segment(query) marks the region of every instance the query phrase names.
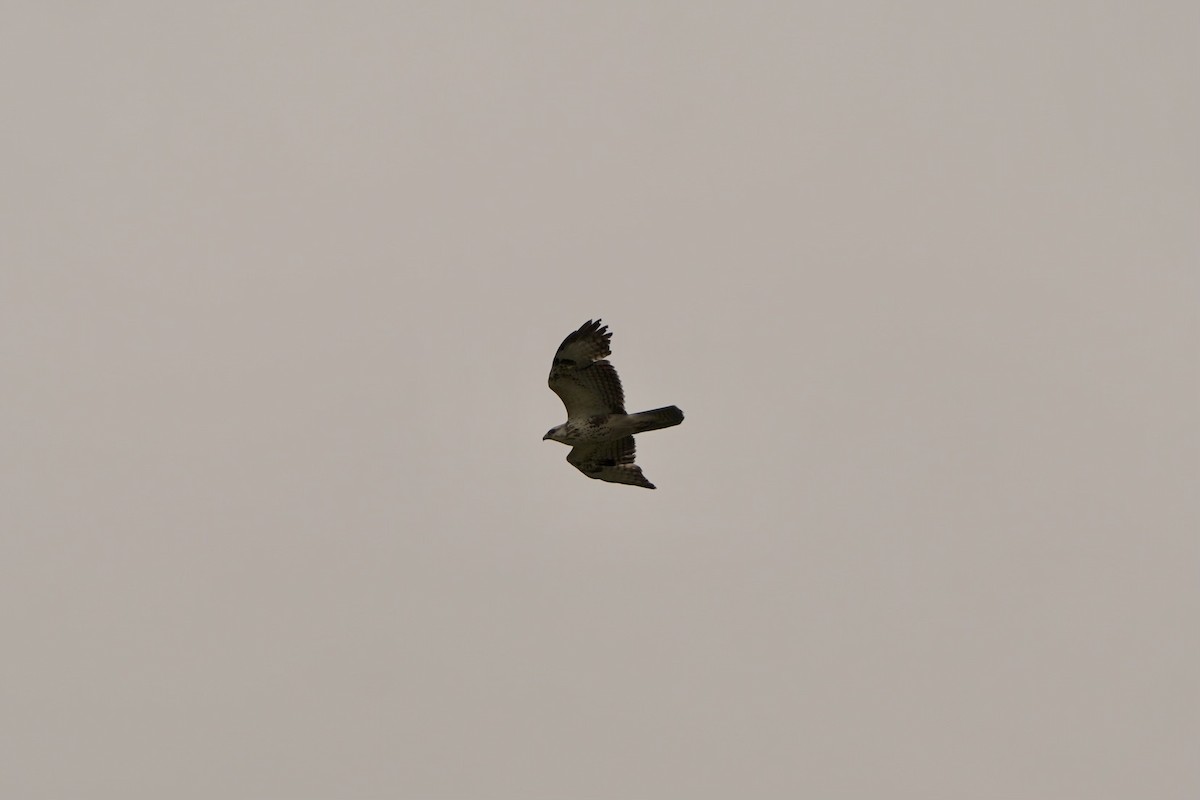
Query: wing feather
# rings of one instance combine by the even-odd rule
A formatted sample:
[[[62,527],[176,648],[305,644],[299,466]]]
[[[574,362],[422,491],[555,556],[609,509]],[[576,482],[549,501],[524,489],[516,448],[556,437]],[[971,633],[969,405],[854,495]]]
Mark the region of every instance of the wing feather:
[[[565,367],[558,365],[552,368],[548,383],[550,387],[563,401],[569,419],[605,414],[625,414],[622,386],[616,371],[608,361],[600,361],[583,368]]]
[[[594,321],[590,320],[564,339],[554,357],[554,363],[568,362],[573,366],[581,366],[606,357],[611,354],[610,346],[611,334],[600,319]]]
[[[639,486],[650,489],[656,488],[644,475],[640,467],[634,464],[636,453],[634,436],[628,436],[614,441],[595,444],[577,445],[568,453],[567,461],[589,477],[605,481]]]

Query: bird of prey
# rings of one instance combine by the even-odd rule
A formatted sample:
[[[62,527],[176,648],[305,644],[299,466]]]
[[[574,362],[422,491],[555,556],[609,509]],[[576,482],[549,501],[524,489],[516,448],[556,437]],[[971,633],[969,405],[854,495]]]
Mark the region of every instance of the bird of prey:
[[[572,446],[566,460],[590,478],[655,489],[635,463],[634,434],[679,425],[685,417],[678,407],[672,406],[631,414],[625,412],[622,386],[615,369],[605,357],[609,355],[611,334],[599,319],[586,323],[565,338],[554,356],[548,382],[550,387],[565,404],[568,421],[548,431],[543,437]]]

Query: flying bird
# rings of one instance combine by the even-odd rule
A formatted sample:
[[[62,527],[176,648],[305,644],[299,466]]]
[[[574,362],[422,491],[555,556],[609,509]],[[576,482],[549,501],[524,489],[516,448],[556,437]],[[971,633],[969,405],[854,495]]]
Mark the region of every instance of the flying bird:
[[[550,387],[565,404],[568,421],[548,431],[543,437],[572,446],[566,460],[590,478],[655,489],[635,463],[634,434],[679,425],[685,417],[676,405],[632,414],[626,414],[622,386],[615,368],[604,358],[609,355],[611,334],[598,318],[586,323],[565,338],[554,356],[548,382]]]

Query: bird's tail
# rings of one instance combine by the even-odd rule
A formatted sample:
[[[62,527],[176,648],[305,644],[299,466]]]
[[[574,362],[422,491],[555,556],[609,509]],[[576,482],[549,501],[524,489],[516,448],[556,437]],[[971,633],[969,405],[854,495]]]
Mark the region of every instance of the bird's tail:
[[[634,433],[640,433],[678,425],[684,420],[684,414],[676,405],[662,408],[633,414],[629,416],[634,423]]]

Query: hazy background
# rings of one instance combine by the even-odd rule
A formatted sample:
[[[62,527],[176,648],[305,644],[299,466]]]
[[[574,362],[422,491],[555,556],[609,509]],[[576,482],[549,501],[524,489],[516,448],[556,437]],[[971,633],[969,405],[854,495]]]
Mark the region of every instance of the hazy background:
[[[0,277],[0,796],[15,798],[515,798],[1194,798],[1200,795],[1198,330],[1200,17],[1193,2],[655,3],[12,3],[4,9]],[[589,481],[565,463],[566,448],[540,438],[566,415],[544,380],[561,337],[596,315],[608,322],[631,410],[678,403],[688,421],[639,440],[640,461],[658,492]]]

